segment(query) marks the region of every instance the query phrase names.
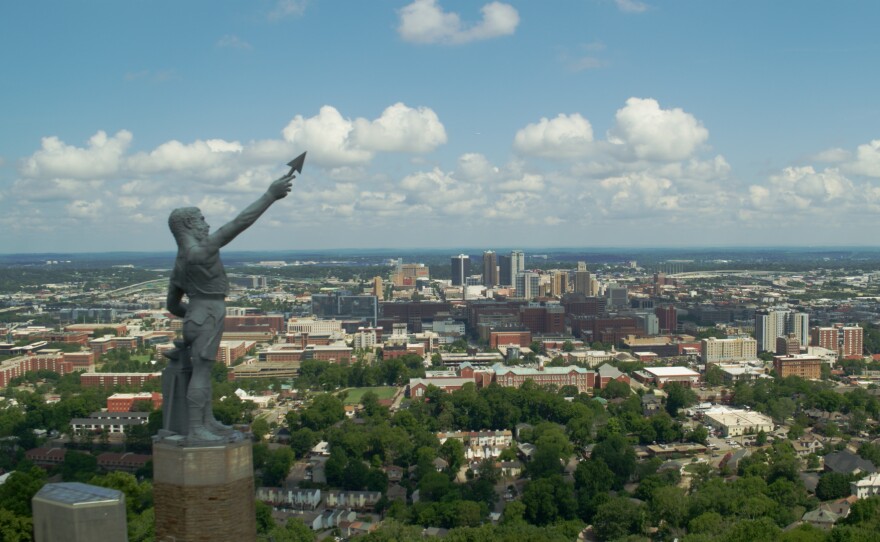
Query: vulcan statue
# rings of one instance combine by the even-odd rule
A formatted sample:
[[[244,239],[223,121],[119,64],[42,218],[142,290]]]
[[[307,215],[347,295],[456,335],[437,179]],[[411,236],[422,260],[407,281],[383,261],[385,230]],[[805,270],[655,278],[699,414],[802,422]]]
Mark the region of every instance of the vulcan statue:
[[[228,292],[228,282],[220,256],[220,249],[253,224],[274,202],[287,196],[291,189],[295,172],[301,172],[305,157],[304,153],[288,164],[292,170],[271,184],[266,192],[231,221],[213,233],[209,233],[209,226],[200,210],[194,207],[174,209],[169,218],[169,226],[179,248],[171,275],[167,298],[167,308],[173,314],[183,319],[183,341],[176,341],[177,349],[167,355],[172,361],[163,375],[163,434],[185,436],[188,442],[216,442],[228,440],[233,433],[233,428],[215,420],[212,409],[211,368],[216,359],[223,331],[226,310],[225,297]]]

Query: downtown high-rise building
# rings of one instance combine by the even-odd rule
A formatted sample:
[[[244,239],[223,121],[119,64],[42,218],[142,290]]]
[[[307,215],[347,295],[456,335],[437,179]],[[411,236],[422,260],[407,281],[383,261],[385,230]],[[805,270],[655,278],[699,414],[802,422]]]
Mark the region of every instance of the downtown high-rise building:
[[[585,262],[577,262],[577,268],[574,275],[574,292],[583,294],[587,296],[593,295],[592,288],[592,279]]]
[[[525,271],[525,256],[523,250],[513,250],[510,254],[511,265],[510,272],[510,276],[511,284],[515,284],[515,280],[519,273]]]
[[[854,356],[862,356],[864,352],[863,340],[864,342],[864,329],[856,325],[854,326],[844,326],[840,328],[840,332],[839,352],[841,357]]]
[[[813,327],[811,330],[811,345],[820,347],[835,351],[842,357],[853,356],[861,356],[863,352],[864,331],[859,325],[853,325],[835,324],[834,326],[824,327]]]
[[[498,287],[499,283],[498,262],[496,252],[489,250],[483,253],[482,269],[483,285],[489,288]]]
[[[515,286],[515,275],[512,274],[511,269],[512,269],[511,262],[511,256],[507,255],[498,255],[498,264],[500,285],[505,286]]]
[[[532,299],[539,296],[540,292],[540,276],[538,273],[526,272],[522,272],[517,275],[515,285],[517,298]]]
[[[567,271],[562,271],[558,270],[551,273],[550,294],[555,297],[562,297],[568,290],[568,280],[569,276]]]
[[[755,335],[759,352],[776,352],[776,338],[785,337],[792,333],[800,345],[809,344],[810,336],[808,313],[796,312],[790,309],[770,308],[755,311]]]
[[[468,255],[461,254],[451,258],[451,282],[453,286],[462,286],[466,285],[466,280],[470,270],[470,259]]]

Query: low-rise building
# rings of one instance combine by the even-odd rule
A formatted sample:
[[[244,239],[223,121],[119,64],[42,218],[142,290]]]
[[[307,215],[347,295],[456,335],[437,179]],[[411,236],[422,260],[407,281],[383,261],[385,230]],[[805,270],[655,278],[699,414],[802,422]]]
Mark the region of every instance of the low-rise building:
[[[513,441],[512,431],[508,430],[489,431],[467,431],[441,432],[436,435],[441,444],[445,443],[449,439],[453,439],[461,441],[464,445],[465,457],[468,461],[490,458],[494,459],[500,456],[505,449],[509,448]]]
[[[699,384],[700,380],[700,374],[692,370],[685,367],[651,367],[643,369],[643,372],[648,374],[655,386],[662,389],[666,385],[674,382],[689,387],[693,387]]]
[[[130,412],[136,402],[150,402],[155,410],[161,409],[162,405],[162,394],[157,392],[142,392],[140,393],[116,393],[107,398],[107,411],[112,412]]]
[[[762,431],[769,433],[773,431],[774,425],[771,418],[757,412],[719,406],[706,410],[703,414],[704,418],[724,436],[729,437],[739,436],[747,434],[756,434]]]
[[[381,498],[382,492],[360,491],[327,491],[325,501],[327,508],[347,508],[359,510],[372,509]]]
[[[142,387],[146,381],[161,378],[161,372],[156,372],[152,373],[82,373],[80,376],[80,382],[83,387],[104,387],[127,386],[138,388]]]
[[[71,428],[74,434],[87,433],[97,433],[124,434],[133,426],[147,424],[149,417],[149,413],[143,412],[94,412],[87,418],[73,418],[70,422]]]
[[[774,369],[779,377],[784,378],[790,376],[797,376],[806,379],[810,379],[817,380],[821,378],[821,369],[823,362],[821,358],[805,354],[798,354],[790,356],[774,356]]]
[[[596,373],[578,366],[550,367],[541,366],[537,368],[521,367],[509,367],[499,363],[491,367],[495,375],[494,381],[503,387],[521,387],[525,381],[530,380],[541,386],[554,385],[559,388],[566,386],[575,386],[579,393],[585,393],[595,387],[596,379]]]
[[[875,473],[857,481],[851,482],[850,486],[852,495],[860,499],[868,498],[873,496],[880,495],[880,473]]]

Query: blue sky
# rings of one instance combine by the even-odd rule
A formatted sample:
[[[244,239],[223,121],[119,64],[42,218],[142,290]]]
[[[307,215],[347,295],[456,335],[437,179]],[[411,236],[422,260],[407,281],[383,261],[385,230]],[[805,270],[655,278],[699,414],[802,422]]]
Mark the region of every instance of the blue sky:
[[[877,99],[880,3],[869,1],[695,1],[581,0],[484,2],[441,0],[321,1],[317,0],[68,2],[35,1],[0,4],[0,228],[0,252],[168,250],[175,248],[165,222],[176,206],[199,205],[216,228],[259,195],[292,157],[307,149],[306,167],[290,195],[229,247],[234,250],[369,247],[542,247],[785,245],[875,245],[880,203],[880,106]]]

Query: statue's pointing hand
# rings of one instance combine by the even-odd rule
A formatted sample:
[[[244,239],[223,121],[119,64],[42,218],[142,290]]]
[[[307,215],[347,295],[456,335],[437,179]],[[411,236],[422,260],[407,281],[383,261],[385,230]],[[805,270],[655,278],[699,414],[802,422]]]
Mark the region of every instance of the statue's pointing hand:
[[[293,175],[286,175],[274,181],[270,186],[267,192],[276,200],[286,197],[290,192],[292,188]]]

